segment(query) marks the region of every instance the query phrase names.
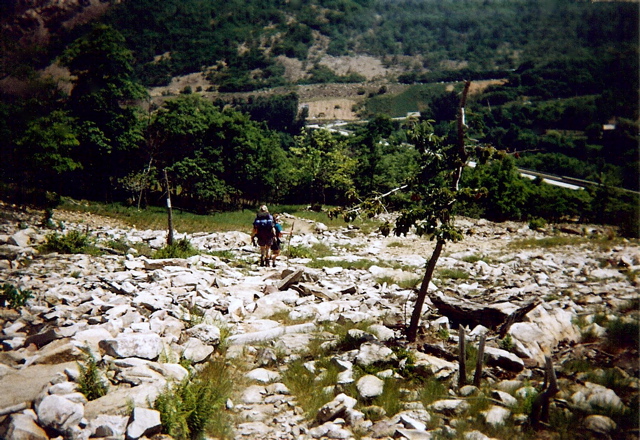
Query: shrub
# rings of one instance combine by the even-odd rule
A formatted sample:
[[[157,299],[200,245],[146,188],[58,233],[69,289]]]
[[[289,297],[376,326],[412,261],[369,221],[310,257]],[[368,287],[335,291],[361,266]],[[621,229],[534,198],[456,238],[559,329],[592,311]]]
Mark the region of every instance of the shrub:
[[[470,274],[465,271],[460,269],[446,269],[446,268],[438,271],[440,277],[444,279],[454,279],[452,280],[468,279]]]
[[[354,270],[363,269],[361,270],[366,270],[373,266],[374,262],[370,260],[364,259],[356,260],[352,261],[344,260],[333,260],[319,259],[315,259],[307,264],[307,267],[313,268],[334,267],[341,267],[345,269]]]
[[[224,261],[229,261],[234,259],[235,255],[232,251],[228,250],[220,250],[216,251],[213,251],[209,252],[210,255],[215,256],[219,258]]]
[[[312,253],[311,249],[305,246],[301,245],[297,246],[290,246],[289,245],[288,252],[289,257],[294,258],[312,258]]]
[[[120,252],[125,253],[131,248],[131,244],[129,243],[124,239],[120,238],[121,239],[113,239],[106,242],[105,244],[107,247]]]
[[[204,433],[209,432],[221,438],[230,438],[230,425],[226,419],[227,415],[223,410],[225,404],[231,393],[233,384],[228,367],[224,361],[212,361],[207,363],[203,370],[195,375],[188,377],[180,383],[168,385],[154,402],[154,408],[160,412],[163,433],[167,434],[177,440],[194,440],[200,438]]]
[[[199,255],[199,251],[192,246],[190,242],[187,238],[184,238],[171,245],[168,245],[156,251],[153,255],[153,259],[176,258],[188,258],[195,255]]]
[[[46,241],[42,248],[46,252],[56,252],[64,254],[69,254],[86,253],[90,250],[91,242],[89,235],[76,230],[72,230],[63,235],[58,233],[47,234]]]
[[[638,347],[640,340],[639,336],[640,332],[640,325],[636,322],[628,322],[621,319],[616,319],[609,322],[607,326],[606,339],[607,345],[612,348]]]
[[[546,221],[542,218],[531,218],[528,225],[529,229],[534,230],[538,230],[543,229],[546,225]]]
[[[461,258],[461,262],[462,261],[469,263],[475,263],[484,259],[482,258],[484,257],[474,254],[470,255],[468,255]]]
[[[32,291],[28,290],[21,290],[10,284],[6,283],[2,285],[0,293],[0,306],[4,307],[8,305],[11,308],[16,309],[25,305],[28,299],[32,297]]]
[[[78,381],[79,391],[90,401],[101,397],[107,394],[108,388],[106,381],[102,378],[95,358],[89,347],[82,347],[81,349],[84,354],[84,359],[83,363],[78,362],[80,373]]]
[[[505,337],[501,340],[499,344],[501,349],[508,351],[512,351],[514,349],[515,345],[515,344],[511,335],[507,333]]]

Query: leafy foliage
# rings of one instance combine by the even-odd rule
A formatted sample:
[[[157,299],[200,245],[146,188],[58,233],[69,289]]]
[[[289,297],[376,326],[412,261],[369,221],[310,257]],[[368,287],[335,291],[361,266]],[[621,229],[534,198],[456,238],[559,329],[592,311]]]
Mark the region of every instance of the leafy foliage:
[[[215,424],[216,420],[224,416],[223,408],[232,390],[233,384],[228,367],[223,361],[210,361],[202,371],[186,378],[180,383],[168,385],[165,389],[156,399],[153,407],[160,412],[163,433],[168,434],[177,440],[196,440]]]
[[[106,379],[102,377],[97,361],[94,356],[89,347],[80,347],[84,355],[84,361],[78,363],[80,374],[78,380],[79,391],[90,401],[97,399],[107,394],[108,390],[108,385]]]
[[[428,202],[417,186],[409,195],[396,192],[386,196],[389,208],[407,208],[398,232],[417,222],[422,233],[456,238],[433,213],[456,199],[455,213],[487,217],[495,220],[540,218],[549,221],[572,219],[617,224],[624,235],[638,236],[638,196],[615,187],[638,191],[638,8],[631,2],[525,2],[510,0],[486,7],[484,2],[429,1],[315,0],[308,2],[195,0],[156,2],[118,2],[100,22],[66,32],[50,50],[40,48],[17,61],[36,60],[34,65],[3,63],[3,68],[26,80],[23,94],[0,96],[1,196],[21,202],[46,203],[45,191],[94,200],[126,201],[139,207],[159,204],[165,197],[160,178],[167,169],[176,207],[201,214],[267,202],[349,204],[366,195],[380,196],[411,182],[433,182]],[[284,95],[236,97],[212,102],[201,97],[198,90],[185,89],[179,97],[143,104],[145,85],[167,84],[172,75],[201,71],[212,82],[207,91],[246,91],[289,84],[281,55],[307,61],[311,72],[302,82],[363,81],[355,72],[339,75],[317,60],[307,60],[310,46],[325,42],[331,55],[373,54],[381,57],[385,65],[405,72],[398,80],[411,85],[400,94],[389,93],[386,85],[371,94],[357,112],[370,119],[366,125],[352,126],[353,136],[301,132],[306,116],[298,113],[299,97],[287,89]],[[455,127],[449,122],[456,114],[459,87],[434,82],[489,79],[494,84],[470,95],[467,109],[469,136],[512,156],[488,162],[465,172],[459,189],[447,188],[447,174],[420,167],[427,157],[412,137],[416,127],[404,127],[390,118],[418,110],[431,122],[430,132],[442,141],[438,148],[454,143]],[[550,172],[595,182],[588,191],[571,191],[519,179],[515,167]],[[53,80],[38,78],[32,72],[55,57],[72,72],[71,94],[62,93]],[[385,209],[379,202],[369,206],[370,211]],[[439,158],[446,163],[448,152]]]
[[[293,155],[292,162],[293,184],[309,196],[311,203],[325,204],[329,201],[337,201],[344,202],[355,193],[354,175],[356,171],[357,161],[352,158],[346,141],[338,135],[333,134],[326,130],[316,130],[310,132],[306,132],[296,138],[296,146],[290,149]]]
[[[91,245],[92,242],[88,234],[82,232],[77,230],[69,230],[65,235],[55,232],[47,235],[45,243],[42,245],[42,249],[49,252],[56,252],[66,254],[86,253]]]
[[[191,243],[187,238],[182,238],[184,239],[179,240],[171,245],[167,245],[164,247],[158,250],[153,254],[153,258],[157,259],[170,258],[188,258],[195,255],[199,255],[199,251],[193,247]]]
[[[2,285],[0,292],[0,306],[3,307],[7,306],[14,309],[17,309],[24,306],[29,299],[33,296],[33,292],[31,290],[19,289],[13,285],[8,283]]]

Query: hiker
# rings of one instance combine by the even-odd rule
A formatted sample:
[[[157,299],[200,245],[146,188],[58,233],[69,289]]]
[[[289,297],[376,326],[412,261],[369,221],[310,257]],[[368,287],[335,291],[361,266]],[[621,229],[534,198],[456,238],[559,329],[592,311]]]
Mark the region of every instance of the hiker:
[[[274,222],[275,236],[274,241],[271,247],[272,257],[271,255],[272,263],[272,267],[275,267],[275,263],[277,258],[280,254],[282,242],[281,237],[289,232],[285,232],[281,223],[280,222],[280,218],[279,214],[274,214],[273,219],[274,217]]]
[[[257,244],[260,248],[260,266],[269,266],[269,262],[271,261],[271,247],[275,240],[276,235],[273,218],[269,212],[266,205],[262,205],[259,210],[253,223],[252,243],[255,247],[257,239]]]

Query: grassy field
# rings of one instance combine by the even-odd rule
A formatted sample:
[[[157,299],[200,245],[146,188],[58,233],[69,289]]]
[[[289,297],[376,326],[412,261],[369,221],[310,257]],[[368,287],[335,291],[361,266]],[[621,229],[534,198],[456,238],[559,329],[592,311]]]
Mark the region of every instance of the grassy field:
[[[404,117],[409,112],[423,111],[426,107],[432,96],[445,92],[445,84],[423,84],[409,87],[407,90],[397,95],[378,95],[366,101],[366,112],[373,114],[387,114],[393,117]]]
[[[80,203],[66,199],[58,209],[68,211],[85,212],[115,219],[137,229],[163,230],[167,228],[167,210],[163,207],[150,207],[139,210],[134,207],[126,206],[119,204],[107,204],[84,201]],[[218,212],[207,215],[200,215],[175,209],[172,216],[175,231],[186,233],[206,232],[241,231],[250,233],[257,209],[255,210],[246,209],[238,211]],[[269,208],[272,213],[286,213],[301,218],[323,223],[331,229],[347,226],[346,222],[341,219],[330,219],[325,212],[316,212],[307,210],[305,205],[271,205]],[[366,221],[356,220],[353,224],[357,226],[369,229],[375,226],[372,221]],[[291,226],[291,220],[285,218],[283,224],[285,230]]]

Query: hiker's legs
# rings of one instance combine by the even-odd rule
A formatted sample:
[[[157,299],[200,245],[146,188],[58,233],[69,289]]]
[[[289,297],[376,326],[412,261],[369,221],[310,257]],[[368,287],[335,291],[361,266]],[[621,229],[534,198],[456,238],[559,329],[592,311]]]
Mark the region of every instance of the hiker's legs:
[[[270,261],[271,256],[270,255],[270,245],[266,244],[268,245],[260,246],[261,257],[260,264],[262,266],[268,266]]]

